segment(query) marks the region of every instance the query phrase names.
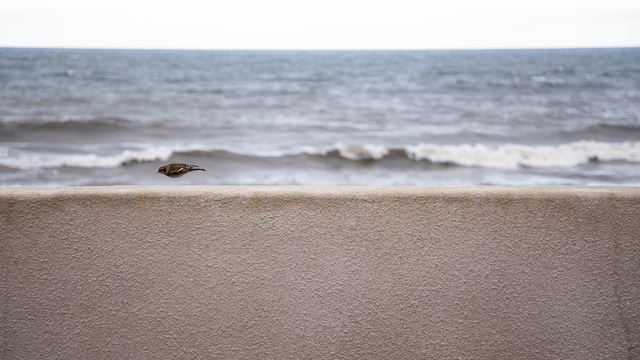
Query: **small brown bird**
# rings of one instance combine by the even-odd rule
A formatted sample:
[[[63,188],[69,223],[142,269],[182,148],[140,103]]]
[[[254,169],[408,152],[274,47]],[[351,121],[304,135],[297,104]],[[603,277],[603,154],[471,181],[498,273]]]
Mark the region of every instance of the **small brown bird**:
[[[180,163],[170,163],[172,164],[165,165],[159,168],[157,172],[165,175],[172,178],[178,178],[192,171],[199,170],[205,171],[206,170],[196,165],[191,165]]]

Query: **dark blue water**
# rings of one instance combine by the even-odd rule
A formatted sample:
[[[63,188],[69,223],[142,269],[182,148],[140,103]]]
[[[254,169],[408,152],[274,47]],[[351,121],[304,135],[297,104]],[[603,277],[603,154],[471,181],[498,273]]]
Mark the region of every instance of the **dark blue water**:
[[[59,186],[136,184],[412,185],[640,185],[640,49],[508,50],[458,51],[177,51],[0,49],[0,186]],[[156,173],[158,167],[170,162],[189,162],[208,169],[173,180]]]

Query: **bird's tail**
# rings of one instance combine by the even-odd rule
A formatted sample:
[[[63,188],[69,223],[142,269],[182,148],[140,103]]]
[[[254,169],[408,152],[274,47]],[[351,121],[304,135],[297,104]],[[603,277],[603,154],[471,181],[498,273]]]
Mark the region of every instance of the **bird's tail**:
[[[203,168],[202,168],[197,165],[190,165],[190,169],[191,171],[198,170],[207,171]]]

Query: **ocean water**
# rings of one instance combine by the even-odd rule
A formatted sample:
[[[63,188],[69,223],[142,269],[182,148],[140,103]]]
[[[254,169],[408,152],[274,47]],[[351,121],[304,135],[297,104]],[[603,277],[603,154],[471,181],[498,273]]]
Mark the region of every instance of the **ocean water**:
[[[212,184],[239,185],[640,185],[640,48],[615,49],[423,51],[178,51],[13,49],[0,49],[0,186],[40,186]],[[171,162],[184,162],[203,166],[207,172],[196,172],[175,180],[156,173],[158,167]]]

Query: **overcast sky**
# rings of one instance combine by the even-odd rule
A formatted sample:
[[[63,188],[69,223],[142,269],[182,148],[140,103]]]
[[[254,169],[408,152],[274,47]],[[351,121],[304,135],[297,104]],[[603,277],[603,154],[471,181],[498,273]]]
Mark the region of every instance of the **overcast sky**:
[[[320,1],[288,0],[214,0],[210,1],[112,0],[0,0],[0,47],[138,48],[147,49],[459,49],[506,48],[610,47],[640,46],[640,0],[450,0],[426,1],[404,0],[324,0]]]

